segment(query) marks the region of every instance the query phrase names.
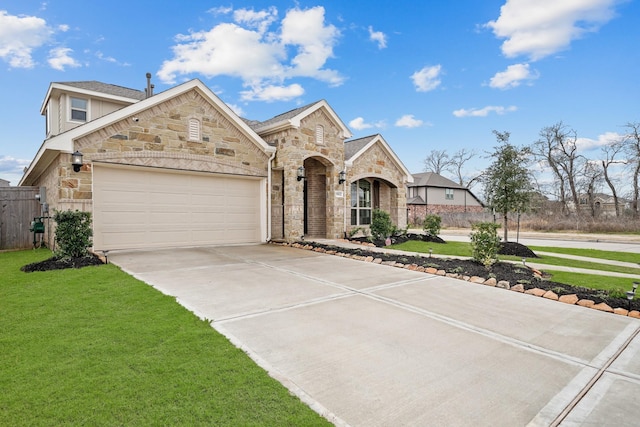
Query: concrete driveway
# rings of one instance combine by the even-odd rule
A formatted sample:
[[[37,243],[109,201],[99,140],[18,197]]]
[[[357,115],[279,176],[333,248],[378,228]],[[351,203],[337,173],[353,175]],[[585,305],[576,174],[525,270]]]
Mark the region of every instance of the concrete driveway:
[[[212,325],[303,400],[338,425],[369,426],[515,426],[580,425],[615,426],[636,424],[640,418],[640,321],[500,289],[308,251],[272,245],[212,247],[109,253],[109,259],[127,272],[170,295],[201,317],[212,320]]]

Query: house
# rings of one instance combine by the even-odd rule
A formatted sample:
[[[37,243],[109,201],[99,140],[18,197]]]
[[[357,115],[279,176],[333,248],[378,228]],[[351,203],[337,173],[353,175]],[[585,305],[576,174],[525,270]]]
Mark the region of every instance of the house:
[[[0,178],[0,187],[9,187],[10,185],[10,181],[5,180]]]
[[[587,212],[594,217],[599,216],[616,216],[615,200],[612,195],[601,193],[593,193],[592,195],[586,194],[578,194],[579,208],[581,212]],[[622,213],[631,209],[632,209],[632,202],[629,200],[618,196],[619,212]],[[575,211],[574,204],[572,201],[568,201],[568,205],[571,210]]]
[[[483,202],[474,195],[468,188],[458,184],[438,174],[431,172],[413,174],[413,183],[407,184],[407,205],[409,221],[416,223],[428,214],[458,213],[465,212],[483,212],[484,208]]]
[[[351,228],[370,225],[372,208],[386,209],[399,228],[406,224],[406,184],[412,180],[411,175],[380,134],[350,141],[351,132],[326,101],[321,100],[262,121],[242,119],[199,80],[194,79],[155,95],[147,73],[147,91],[140,91],[93,81],[51,83],[40,112],[46,116],[46,138],[23,176],[20,185],[46,187],[46,200],[51,210],[79,210],[93,212],[93,250],[102,250],[254,243],[278,239],[293,241],[305,236],[340,238]]]

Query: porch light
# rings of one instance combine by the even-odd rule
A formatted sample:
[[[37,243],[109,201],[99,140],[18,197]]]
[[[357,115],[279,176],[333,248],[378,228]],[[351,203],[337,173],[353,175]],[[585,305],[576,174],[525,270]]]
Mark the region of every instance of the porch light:
[[[306,178],[305,173],[305,168],[302,166],[300,166],[297,170],[297,181],[300,181]]]
[[[343,184],[346,180],[346,172],[343,170],[339,172],[339,184]]]
[[[72,155],[72,159],[71,164],[72,162],[74,172],[79,172],[83,164],[83,154],[80,152],[76,150]]]

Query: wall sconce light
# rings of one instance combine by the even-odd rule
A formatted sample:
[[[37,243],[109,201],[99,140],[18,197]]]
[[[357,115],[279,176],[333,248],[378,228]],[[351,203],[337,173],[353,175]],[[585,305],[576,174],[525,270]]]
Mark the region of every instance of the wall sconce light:
[[[74,172],[79,172],[83,164],[83,154],[80,152],[76,150],[72,155],[72,162]]]
[[[297,181],[302,181],[300,180],[306,179],[305,170],[306,169],[302,166],[300,166],[297,170]]]
[[[343,184],[346,180],[346,172],[343,170],[339,172],[339,184]]]

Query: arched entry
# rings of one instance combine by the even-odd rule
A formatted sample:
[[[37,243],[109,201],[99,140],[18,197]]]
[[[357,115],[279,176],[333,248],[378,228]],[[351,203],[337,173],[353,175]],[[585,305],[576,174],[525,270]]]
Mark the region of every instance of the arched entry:
[[[325,238],[327,235],[327,220],[328,216],[327,199],[327,178],[333,167],[326,159],[312,157],[305,159],[304,164],[305,173],[306,177],[304,185],[303,198],[304,208],[304,235],[312,237],[320,237]]]

